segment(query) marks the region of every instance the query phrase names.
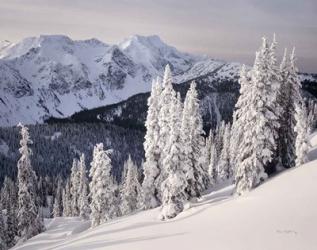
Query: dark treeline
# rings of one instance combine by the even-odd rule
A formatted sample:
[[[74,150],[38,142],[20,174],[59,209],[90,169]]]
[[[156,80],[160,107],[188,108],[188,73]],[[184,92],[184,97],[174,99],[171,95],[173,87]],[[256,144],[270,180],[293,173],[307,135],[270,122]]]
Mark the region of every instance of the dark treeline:
[[[82,152],[87,156],[87,162],[91,161],[93,148],[96,143],[103,143],[106,148],[112,148],[114,152],[111,157],[113,168],[113,174],[120,180],[123,165],[130,154],[134,162],[139,166],[144,156],[143,143],[144,132],[132,129],[126,129],[103,123],[63,123],[65,124],[55,123],[57,124],[33,125],[28,126],[31,138],[34,143],[31,146],[33,153],[31,157],[32,165],[38,176],[45,178],[47,176],[53,179],[60,175],[64,179],[69,176],[73,158],[78,158]],[[9,128],[0,128],[0,142],[1,148],[7,148],[9,151],[1,150],[0,155],[0,187],[2,184],[5,176],[15,179],[17,175],[17,163],[19,156],[18,150],[20,137],[18,127],[11,127]]]

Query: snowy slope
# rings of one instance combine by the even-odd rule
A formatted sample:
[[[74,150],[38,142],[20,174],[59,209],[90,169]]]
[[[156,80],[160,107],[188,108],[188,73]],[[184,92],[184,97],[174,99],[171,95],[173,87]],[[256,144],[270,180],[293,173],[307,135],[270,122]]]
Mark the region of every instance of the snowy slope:
[[[317,243],[316,233],[317,227],[317,159],[317,133],[312,138],[313,148],[309,154],[312,161],[300,167],[288,170],[271,179],[248,194],[242,197],[231,197],[232,185],[206,195],[199,201],[173,220],[162,222],[157,219],[159,211],[158,209],[139,212],[133,215],[114,220],[92,229],[84,230],[87,226],[87,222],[78,222],[78,218],[63,218],[53,219],[47,231],[35,237],[16,249],[83,249],[108,249],[123,250],[174,249],[191,250],[195,249],[240,250],[312,250],[316,249]]]

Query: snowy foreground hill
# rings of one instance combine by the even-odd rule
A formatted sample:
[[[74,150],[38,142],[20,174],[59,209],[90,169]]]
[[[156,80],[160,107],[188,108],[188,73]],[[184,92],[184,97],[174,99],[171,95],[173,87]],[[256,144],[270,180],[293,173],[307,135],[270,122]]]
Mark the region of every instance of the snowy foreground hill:
[[[164,222],[158,220],[159,208],[141,212],[114,220],[92,229],[89,228],[89,222],[84,222],[77,218],[57,218],[47,222],[47,231],[31,239],[22,245],[15,248],[28,250],[45,249],[109,249],[122,250],[175,249],[201,250],[206,249],[229,250],[279,250],[283,249],[292,250],[316,250],[317,242],[316,234],[317,226],[317,133],[311,137],[312,148],[309,154],[310,162],[302,166],[288,170],[272,178],[246,195],[239,197],[232,196],[233,186],[224,187],[205,195],[198,201],[192,204],[182,213],[174,219]]]

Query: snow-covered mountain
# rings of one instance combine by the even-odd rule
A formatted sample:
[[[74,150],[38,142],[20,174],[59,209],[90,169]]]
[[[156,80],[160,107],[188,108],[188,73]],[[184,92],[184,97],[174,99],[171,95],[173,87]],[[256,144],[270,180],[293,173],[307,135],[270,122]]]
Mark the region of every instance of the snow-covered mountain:
[[[205,56],[197,56],[181,52],[165,43],[157,36],[143,36],[133,35],[117,45],[109,45],[95,39],[76,41],[61,35],[42,35],[44,36],[27,38],[16,44],[5,41],[0,43],[0,126],[9,126],[14,125],[21,121],[27,124],[42,123],[47,117],[67,117],[78,111],[107,105],[120,102],[135,94],[150,91],[152,79],[162,75],[165,64],[170,64],[174,75],[174,83],[181,83],[203,77],[209,82],[222,81],[228,79],[237,79],[240,67],[240,63],[228,63],[211,59]]]
[[[311,161],[299,167],[287,170],[268,180],[260,186],[243,196],[236,197],[232,196],[233,186],[220,187],[203,196],[199,200],[188,205],[186,210],[173,219],[163,222],[158,219],[160,208],[139,212],[112,220],[94,228],[90,228],[90,223],[75,217],[71,218],[60,217],[47,221],[47,230],[13,249],[21,250],[94,249],[132,250],[130,249],[147,250],[175,249],[190,250],[196,249],[203,250],[207,249],[228,250],[279,250],[283,249],[294,250],[315,250],[317,243],[316,233],[317,216],[316,209],[317,201],[316,197],[317,183],[317,137],[316,132],[312,137],[311,142],[313,147],[308,155]]]
[[[225,63],[208,58],[180,52],[174,48],[166,44],[157,36],[150,36],[146,37],[135,35],[130,37],[117,45],[109,45],[95,39],[76,41],[61,35],[48,35],[44,36],[27,38],[16,44],[5,41],[0,44],[0,126],[14,125],[20,121],[31,124],[41,122],[49,116],[60,117],[66,117],[78,111],[115,103],[126,99],[134,94],[149,91],[152,79],[162,75],[164,67],[169,62],[175,75],[175,82],[183,82],[211,72],[226,64]]]

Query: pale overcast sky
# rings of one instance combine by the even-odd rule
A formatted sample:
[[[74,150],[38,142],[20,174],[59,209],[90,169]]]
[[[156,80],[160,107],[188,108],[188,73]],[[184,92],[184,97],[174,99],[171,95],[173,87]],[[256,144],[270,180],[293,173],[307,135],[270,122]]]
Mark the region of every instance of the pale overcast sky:
[[[74,39],[86,39],[94,37],[108,43],[116,43],[133,34],[148,35],[157,34],[167,43],[183,51],[202,54],[207,54],[213,57],[230,61],[238,61],[251,64],[254,58],[254,52],[258,48],[262,34],[271,37],[275,31],[280,45],[280,52],[285,46],[289,47],[296,46],[299,66],[302,71],[317,73],[317,0],[175,0],[171,1],[163,0],[27,0],[0,0],[0,40],[8,40],[16,42],[25,37],[43,34],[65,34]]]

